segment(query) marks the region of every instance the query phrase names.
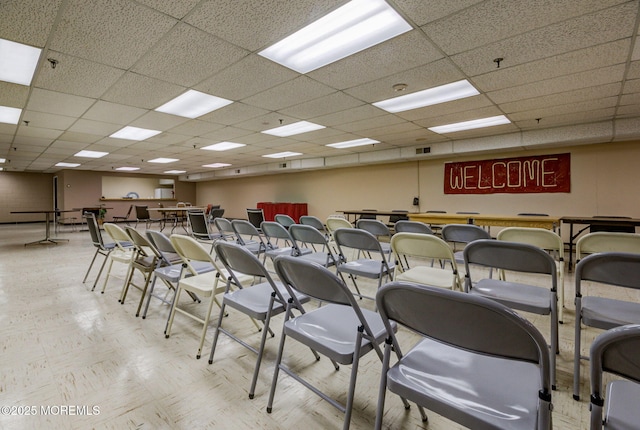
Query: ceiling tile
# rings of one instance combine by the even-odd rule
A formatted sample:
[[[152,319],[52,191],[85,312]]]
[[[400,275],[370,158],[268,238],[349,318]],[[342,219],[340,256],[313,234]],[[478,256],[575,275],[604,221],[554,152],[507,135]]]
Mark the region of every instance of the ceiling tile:
[[[421,26],[428,23],[442,18],[485,0],[458,0],[454,2],[447,0],[429,0],[429,7],[425,7],[424,0],[394,0],[400,11],[411,18],[416,25]]]
[[[181,86],[157,79],[131,72],[127,72],[113,85],[109,89],[101,98],[104,100],[126,105],[147,109],[154,109],[160,106],[184,92],[186,88]]]
[[[91,107],[83,116],[84,119],[93,120],[125,125],[140,117],[147,112],[146,110],[104,101],[99,101]]]
[[[186,122],[190,119],[160,112],[153,111],[149,111],[127,125],[154,130],[166,131]]]
[[[44,47],[56,17],[61,0],[49,0],[45,1],[37,0],[4,0],[1,5],[0,38],[6,39],[21,43],[38,47]],[[24,24],[29,22],[29,26]]]
[[[65,130],[73,124],[76,120],[76,118],[67,116],[58,115],[27,110],[23,112],[22,121],[28,121],[30,127],[36,127],[59,130]]]
[[[29,93],[29,87],[21,85],[0,81],[0,106],[5,106],[19,108],[24,108],[27,102]]]
[[[247,104],[270,110],[279,110],[297,104],[302,100],[311,100],[334,92],[335,90],[305,76],[301,76],[297,78],[243,100]]]
[[[144,4],[157,10],[179,19],[183,18],[190,10],[200,2],[200,0],[182,0],[178,1],[172,0],[138,0],[139,2]]]
[[[27,106],[29,110],[63,115],[77,117],[82,116],[95,101],[94,99],[87,98],[64,93],[51,91],[42,89],[34,88],[29,99]]]
[[[337,111],[341,111],[357,107],[363,105],[363,102],[347,95],[342,92],[334,92],[334,93],[306,102],[287,108],[279,110],[283,113],[301,119],[307,119],[324,115]]]

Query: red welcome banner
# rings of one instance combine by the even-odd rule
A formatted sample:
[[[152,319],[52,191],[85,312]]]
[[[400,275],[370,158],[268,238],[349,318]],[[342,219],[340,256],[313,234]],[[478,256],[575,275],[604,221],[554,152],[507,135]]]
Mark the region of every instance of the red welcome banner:
[[[560,154],[462,162],[445,163],[444,182],[444,194],[483,194],[506,193],[547,193],[570,192],[570,153]]]

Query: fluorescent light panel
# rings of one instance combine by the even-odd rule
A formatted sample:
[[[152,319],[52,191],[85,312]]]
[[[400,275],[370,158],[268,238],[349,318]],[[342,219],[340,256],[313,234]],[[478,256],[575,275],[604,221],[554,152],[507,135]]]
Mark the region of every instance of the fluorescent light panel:
[[[204,165],[201,167],[216,168],[227,167],[231,166],[231,164],[225,163],[215,163],[211,164]]]
[[[456,123],[433,127],[429,127],[429,130],[440,134],[451,133],[466,130],[495,126],[510,123],[509,119],[502,115],[491,117]]]
[[[165,158],[159,157],[161,158],[151,159],[153,160],[148,160],[148,162],[153,163],[170,163],[175,162],[180,160],[178,159],[169,158]]]
[[[327,127],[306,121],[300,121],[298,122],[262,131],[262,133],[276,136],[281,137],[285,137],[322,129]]]
[[[2,158],[0,158],[0,163],[5,163],[6,161],[6,159]]]
[[[379,143],[379,141],[368,138],[358,139],[328,144],[325,146],[341,149],[360,146],[374,144]]]
[[[0,80],[12,83],[28,86],[30,85],[38,63],[41,49],[3,39],[0,39],[0,57],[2,60],[0,63]]]
[[[133,171],[140,170],[140,168],[138,167],[129,167],[125,166],[123,167],[119,167],[114,170],[121,171]]]
[[[282,158],[291,157],[295,156],[302,155],[302,153],[288,151],[266,155],[263,155],[263,157],[272,158]]]
[[[22,110],[17,108],[2,106],[0,106],[0,123],[17,124],[19,120]],[[2,67],[0,64],[0,68]]]
[[[78,157],[93,158],[100,158],[104,156],[108,155],[108,152],[93,151],[87,150],[82,150],[77,153],[73,155]]]
[[[81,165],[80,163],[74,163],[60,162],[55,164],[56,167],[71,167],[69,168],[77,167]]]
[[[129,140],[140,141],[144,140],[161,133],[161,131],[141,128],[129,126],[126,126],[118,131],[109,136],[109,137]]]
[[[176,115],[193,119],[208,113],[232,103],[232,101],[193,90],[188,91],[155,109],[157,111]]]
[[[460,99],[473,96],[480,94],[478,90],[466,80],[462,80],[456,82],[389,99],[374,103],[373,105],[391,113],[401,112]]]
[[[162,173],[169,174],[179,174],[186,173],[186,171],[182,170],[169,170]]]
[[[301,73],[306,73],[383,42],[413,29],[398,13],[383,0],[353,0],[348,3],[262,51],[258,54],[275,62]]]
[[[224,151],[237,148],[240,147],[246,146],[245,144],[230,142],[228,142],[224,141],[226,142],[222,142],[215,144],[210,145],[200,148],[206,150],[220,151]]]

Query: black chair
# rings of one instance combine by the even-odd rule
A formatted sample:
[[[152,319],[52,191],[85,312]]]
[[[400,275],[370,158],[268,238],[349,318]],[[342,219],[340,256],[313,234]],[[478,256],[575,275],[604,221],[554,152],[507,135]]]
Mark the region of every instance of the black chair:
[[[254,227],[260,231],[261,225],[262,222],[265,221],[264,217],[264,213],[262,209],[256,209],[248,208],[247,211],[246,209],[247,213],[248,220]]]
[[[136,215],[136,223],[135,228],[137,228],[139,222],[144,222],[147,229],[155,222],[157,222],[161,228],[163,228],[163,222],[162,218],[151,218],[150,214],[148,210],[148,206],[144,205],[144,206],[135,205]]]
[[[129,224],[129,218],[132,212],[134,205],[130,205],[128,210],[124,216],[113,216],[113,222],[115,223],[122,222],[126,222],[128,226]]]
[[[614,224],[606,224],[606,222],[598,223],[591,224],[589,228],[590,232],[598,232],[602,231],[609,232],[635,233],[635,226],[631,225],[630,226]],[[631,217],[623,216],[608,216],[594,216],[593,219],[600,218],[611,218],[624,220],[625,219],[631,219]]]

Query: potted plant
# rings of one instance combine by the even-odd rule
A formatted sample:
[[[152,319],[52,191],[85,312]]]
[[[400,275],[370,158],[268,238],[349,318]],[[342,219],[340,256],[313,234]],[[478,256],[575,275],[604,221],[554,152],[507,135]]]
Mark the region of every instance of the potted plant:
[[[98,215],[98,224],[101,225],[103,224],[107,211],[107,209],[103,207],[102,206],[99,210]]]

